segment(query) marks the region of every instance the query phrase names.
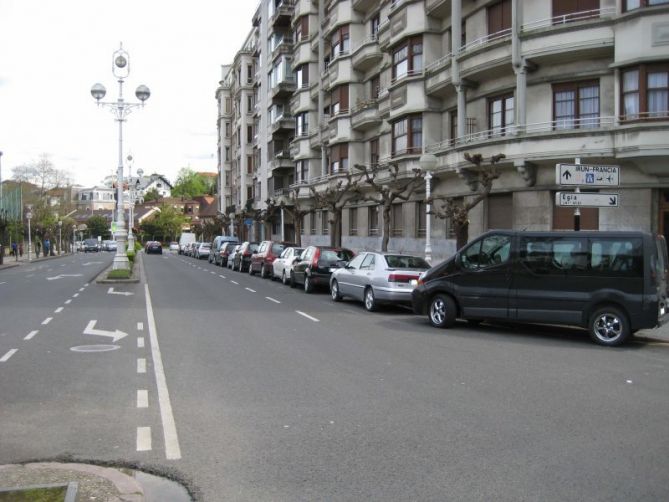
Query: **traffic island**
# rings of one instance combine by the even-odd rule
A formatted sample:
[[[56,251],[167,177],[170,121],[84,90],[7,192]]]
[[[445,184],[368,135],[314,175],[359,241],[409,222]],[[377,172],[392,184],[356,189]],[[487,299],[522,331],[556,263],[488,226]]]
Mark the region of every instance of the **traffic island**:
[[[140,282],[141,272],[141,256],[139,253],[135,254],[130,254],[129,252],[128,256],[130,264],[130,270],[120,269],[113,270],[113,264],[98,275],[94,282],[104,284],[125,283],[136,283]]]

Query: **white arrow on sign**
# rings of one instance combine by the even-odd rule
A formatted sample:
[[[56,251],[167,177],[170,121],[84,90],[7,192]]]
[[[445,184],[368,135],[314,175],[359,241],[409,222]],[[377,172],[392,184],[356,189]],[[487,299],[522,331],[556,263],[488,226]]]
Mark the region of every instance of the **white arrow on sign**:
[[[134,294],[135,293],[130,292],[114,291],[114,287],[110,287],[107,292],[107,294],[119,295],[126,296],[130,296]]]
[[[83,275],[81,274],[62,274],[52,277],[47,277],[46,279],[50,281],[60,279],[66,277],[80,277]]]
[[[106,336],[111,337],[113,342],[116,342],[121,339],[127,336],[127,333],[123,332],[119,330],[111,331],[100,330],[94,329],[96,324],[97,320],[91,320],[88,324],[83,332],[84,335],[93,335]]]

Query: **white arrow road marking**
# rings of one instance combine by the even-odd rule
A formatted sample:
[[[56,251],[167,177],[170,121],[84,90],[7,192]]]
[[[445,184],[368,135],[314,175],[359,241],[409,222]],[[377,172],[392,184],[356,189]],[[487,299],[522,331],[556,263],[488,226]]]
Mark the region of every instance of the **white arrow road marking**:
[[[46,279],[50,281],[60,279],[66,277],[80,277],[83,275],[81,274],[59,274],[59,275],[52,277],[47,277]]]
[[[93,335],[106,336],[111,337],[113,342],[116,342],[121,339],[127,336],[127,334],[119,330],[112,331],[98,330],[94,329],[97,320],[91,320],[83,332],[83,334],[88,335]]]
[[[121,295],[124,296],[130,296],[134,294],[133,292],[128,292],[116,291],[115,292],[113,287],[110,287],[107,292],[107,294]]]

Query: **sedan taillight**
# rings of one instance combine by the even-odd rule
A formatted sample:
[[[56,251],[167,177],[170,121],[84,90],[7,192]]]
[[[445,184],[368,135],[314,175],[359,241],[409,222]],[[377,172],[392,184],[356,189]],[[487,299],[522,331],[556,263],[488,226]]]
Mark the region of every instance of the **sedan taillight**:
[[[389,282],[408,283],[416,279],[416,275],[400,274],[394,274],[394,273],[389,275],[388,280]]]

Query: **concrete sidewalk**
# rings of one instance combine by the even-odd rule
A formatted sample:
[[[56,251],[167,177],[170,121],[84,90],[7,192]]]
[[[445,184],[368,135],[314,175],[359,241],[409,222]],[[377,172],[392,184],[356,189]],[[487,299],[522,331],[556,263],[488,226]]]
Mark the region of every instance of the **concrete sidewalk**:
[[[73,253],[64,253],[60,255],[48,256],[42,256],[41,254],[39,258],[35,258],[35,255],[31,253],[31,259],[29,262],[28,259],[27,252],[22,255],[24,256],[19,256],[18,259],[14,256],[6,255],[3,260],[3,264],[0,265],[0,270],[11,268],[18,266],[37,263],[66,256],[69,256]]]

